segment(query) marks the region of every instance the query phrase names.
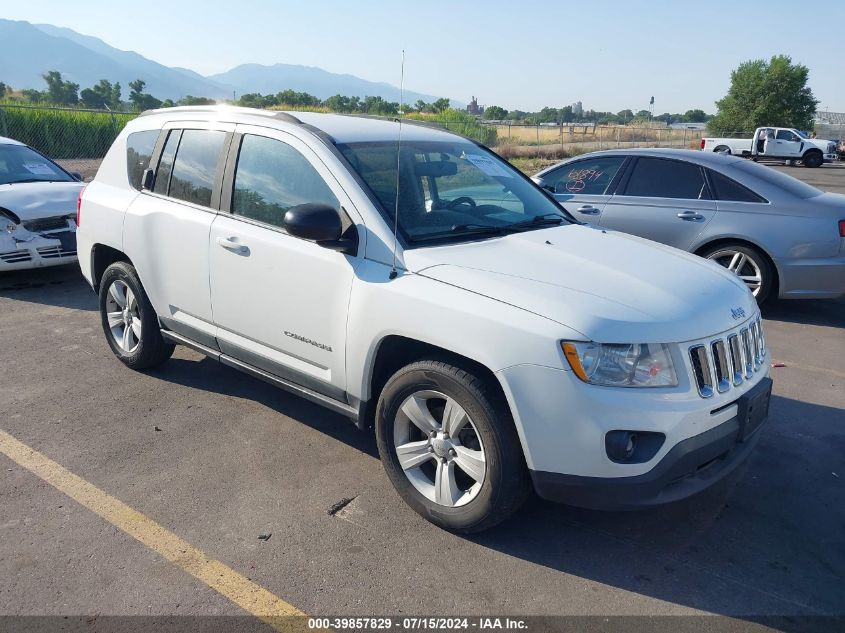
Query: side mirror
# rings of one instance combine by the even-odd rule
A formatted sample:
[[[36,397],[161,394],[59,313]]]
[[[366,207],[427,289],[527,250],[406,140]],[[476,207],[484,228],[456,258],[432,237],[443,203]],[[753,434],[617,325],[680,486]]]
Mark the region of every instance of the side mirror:
[[[154,185],[154,181],[155,177],[154,170],[150,169],[145,169],[142,174],[141,183],[141,190],[152,190]]]
[[[81,182],[83,181],[83,177],[81,173],[79,172],[73,171],[75,172],[70,172],[70,174],[76,181]]]
[[[331,206],[321,203],[306,203],[288,209],[284,217],[284,228],[290,235],[303,239],[316,242],[319,246],[347,254],[355,254],[357,247],[357,240],[353,237],[343,237],[343,227],[339,211]],[[352,227],[353,235],[357,235]]]

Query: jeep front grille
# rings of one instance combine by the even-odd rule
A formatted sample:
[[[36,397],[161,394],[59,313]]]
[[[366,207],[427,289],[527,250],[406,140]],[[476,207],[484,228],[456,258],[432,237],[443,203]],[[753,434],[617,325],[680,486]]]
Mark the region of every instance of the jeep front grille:
[[[766,353],[761,317],[758,316],[754,321],[736,331],[728,333],[725,337],[694,345],[689,348],[689,354],[694,382],[701,397],[708,398],[717,393],[724,393],[750,379],[762,368]]]

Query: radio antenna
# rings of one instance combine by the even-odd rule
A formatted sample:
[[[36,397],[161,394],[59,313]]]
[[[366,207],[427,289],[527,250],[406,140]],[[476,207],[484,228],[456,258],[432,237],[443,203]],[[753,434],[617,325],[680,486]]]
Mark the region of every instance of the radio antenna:
[[[398,224],[400,189],[401,144],[402,134],[403,98],[405,50],[403,48],[402,52],[400,76],[400,98],[398,116],[397,166],[396,175],[396,186],[394,216],[394,238],[392,262],[392,267],[389,277],[391,280],[396,278],[398,274],[396,266],[396,260],[398,244]]]

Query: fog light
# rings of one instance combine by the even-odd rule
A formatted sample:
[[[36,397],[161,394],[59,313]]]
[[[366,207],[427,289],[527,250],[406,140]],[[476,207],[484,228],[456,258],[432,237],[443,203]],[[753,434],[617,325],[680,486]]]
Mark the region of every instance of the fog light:
[[[665,439],[665,434],[656,432],[625,430],[615,430],[607,433],[605,437],[605,447],[608,458],[617,463],[643,463],[652,459],[660,449]]]

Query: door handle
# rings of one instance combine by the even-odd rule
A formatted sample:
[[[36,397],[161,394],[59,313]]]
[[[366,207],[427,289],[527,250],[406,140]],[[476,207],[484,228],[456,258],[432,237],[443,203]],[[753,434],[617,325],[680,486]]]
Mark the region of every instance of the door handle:
[[[682,220],[695,221],[703,220],[705,217],[693,211],[685,211],[677,213],[677,217]]]
[[[249,252],[248,247],[233,240],[236,238],[232,238],[216,237],[216,243],[226,249],[239,254],[245,254]]]
[[[599,213],[599,209],[591,205],[583,205],[575,209],[579,212],[583,214],[589,214],[594,215]]]

